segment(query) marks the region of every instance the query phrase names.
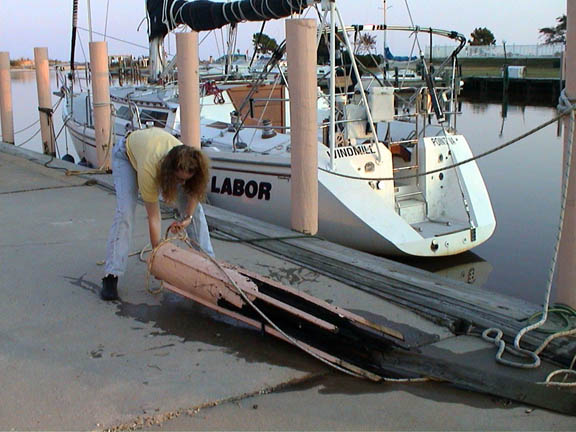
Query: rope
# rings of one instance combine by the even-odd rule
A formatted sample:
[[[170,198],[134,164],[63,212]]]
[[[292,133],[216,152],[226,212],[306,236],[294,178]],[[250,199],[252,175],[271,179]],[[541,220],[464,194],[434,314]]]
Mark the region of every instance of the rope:
[[[41,132],[41,129],[38,129],[29,139],[19,144],[15,146],[17,147],[21,147],[29,142]],[[51,111],[51,112],[55,112],[59,106],[63,99],[62,95],[57,102],[52,106]],[[28,126],[20,130],[15,132],[15,134],[17,134],[26,130],[30,128],[41,121],[39,119],[34,122]],[[48,116],[50,122],[51,115]]]
[[[39,118],[38,120],[37,120],[28,126],[24,127],[24,128],[19,130],[13,133],[16,134],[17,134],[22,132],[30,128],[36,124],[40,122]]]
[[[152,250],[152,254],[148,260],[147,271],[147,282],[149,280],[154,259],[157,252],[161,246],[173,240],[180,240],[185,242],[191,249],[198,250],[200,254],[211,261],[220,271],[225,277],[231,286],[235,288],[245,302],[249,305],[272,327],[285,338],[288,342],[325,364],[339,371],[354,377],[375,379],[350,370],[343,366],[325,359],[314,352],[286,333],[249,299],[246,294],[226,272],[219,262],[203,251],[201,247],[188,237],[186,231],[182,230],[178,236],[170,238],[167,237],[163,240]],[[405,379],[401,379],[378,377],[378,379],[387,382],[411,382],[411,383],[432,381],[428,377]],[[163,286],[156,290],[150,290],[147,283],[147,290],[153,294],[157,294],[163,291]]]
[[[304,235],[284,236],[258,238],[245,239],[239,238],[234,239],[223,236],[214,235],[212,232],[211,237],[223,241],[235,243],[246,243],[250,244],[259,242],[268,241],[290,240],[297,239],[311,239],[326,240],[319,236]]]
[[[319,170],[341,177],[360,180],[371,181],[390,181],[407,179],[424,176],[451,169],[477,160],[503,149],[523,139],[556,122],[567,115],[568,113],[564,112],[521,135],[489,150],[475,156],[445,167],[432,170],[422,173],[404,176],[379,178],[381,177],[361,177],[343,174],[318,167]]]
[[[545,339],[543,343],[534,351],[526,350],[520,346],[521,339],[525,334],[542,326],[546,321],[548,316],[553,277],[555,271],[564,222],[565,212],[573,146],[573,138],[575,127],[575,113],[576,105],[571,103],[563,90],[558,107],[561,112],[560,117],[570,115],[570,125],[567,145],[561,201],[561,208],[556,241],[549,271],[544,305],[540,320],[521,329],[517,334],[514,340],[514,349],[507,347],[502,338],[503,333],[500,329],[494,328],[487,329],[481,334],[484,340],[494,343],[498,348],[495,361],[508,366],[527,369],[540,367],[541,361],[539,355],[551,341],[557,338],[576,334],[576,328],[554,333]],[[560,374],[571,375],[576,375],[576,371],[570,370],[560,370],[550,373],[542,384],[576,387],[576,380],[571,383],[561,383],[550,380]],[[533,361],[529,363],[517,362],[501,358],[505,351],[519,357],[529,358]],[[576,354],[571,363],[571,370],[576,360]]]
[[[265,15],[259,12],[256,7],[253,3],[254,0],[248,0],[250,1],[250,5],[256,15],[264,20],[266,20],[267,19]]]
[[[93,30],[92,29],[92,33],[97,35],[102,36],[108,39],[114,40],[134,47],[141,48],[146,50],[150,49],[148,48],[150,47],[135,43],[122,39],[118,38]],[[80,42],[80,46],[84,55],[86,61],[88,57],[87,57],[83,46]],[[90,30],[83,27],[78,26],[77,28],[84,31],[88,32]],[[80,32],[78,35],[79,39],[80,37]]]
[[[567,331],[572,329],[571,319],[576,317],[576,310],[566,305],[560,304],[556,304],[548,309],[548,314],[554,314],[561,319],[563,325],[560,330],[556,329],[545,329],[541,328],[535,330],[542,333],[553,334],[562,331]],[[543,312],[539,312],[532,315],[525,320],[530,323],[541,316]]]
[[[17,147],[21,147],[28,143],[29,142],[41,132],[41,129],[38,129],[29,139],[15,146]]]

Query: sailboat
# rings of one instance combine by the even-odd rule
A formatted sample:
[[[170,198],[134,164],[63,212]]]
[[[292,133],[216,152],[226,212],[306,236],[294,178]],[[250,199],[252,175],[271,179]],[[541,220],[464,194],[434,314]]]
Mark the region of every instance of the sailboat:
[[[488,193],[477,165],[474,161],[458,164],[473,157],[466,139],[455,131],[456,73],[455,58],[467,40],[457,32],[421,27],[394,27],[386,25],[345,25],[336,2],[304,0],[243,0],[226,3],[177,0],[146,0],[149,17],[150,63],[151,84],[111,88],[111,100],[114,105],[114,132],[118,138],[129,129],[155,125],[179,136],[180,122],[177,84],[166,83],[161,44],[167,33],[183,23],[198,32],[248,20],[274,19],[300,13],[315,6],[321,18],[318,27],[318,44],[324,43],[330,58],[328,92],[318,89],[318,136],[319,236],[356,249],[387,256],[402,255],[428,257],[454,255],[468,250],[486,241],[493,234],[496,222]],[[284,226],[290,226],[290,159],[289,78],[280,72],[271,82],[265,76],[282,58],[282,46],[271,57],[254,83],[239,83],[206,81],[201,84],[201,138],[203,151],[211,158],[211,176],[207,196],[212,205]],[[364,30],[385,31],[429,32],[456,40],[459,44],[453,55],[445,60],[454,75],[441,87],[421,56],[422,85],[399,89],[387,81],[374,80],[366,88],[354,55],[341,55],[354,52],[348,34]],[[64,90],[67,100],[62,113],[78,154],[89,163],[97,163],[92,115],[92,103],[89,92],[75,92],[69,87]]]

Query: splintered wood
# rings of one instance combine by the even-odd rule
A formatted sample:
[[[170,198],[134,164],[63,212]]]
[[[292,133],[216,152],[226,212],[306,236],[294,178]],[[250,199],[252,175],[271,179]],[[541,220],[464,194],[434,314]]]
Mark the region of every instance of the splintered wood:
[[[191,299],[213,310],[243,322],[257,329],[294,344],[316,357],[356,375],[360,375],[377,381],[382,371],[378,363],[382,353],[393,345],[407,347],[401,332],[372,322],[360,316],[257,274],[219,262],[192,249],[183,249],[169,242],[158,247],[150,258],[150,271],[157,278],[163,281],[165,288]]]

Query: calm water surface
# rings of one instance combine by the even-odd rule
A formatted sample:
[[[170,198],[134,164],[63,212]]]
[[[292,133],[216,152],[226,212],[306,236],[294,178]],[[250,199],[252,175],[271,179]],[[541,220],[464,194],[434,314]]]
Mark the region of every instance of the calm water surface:
[[[492,201],[497,222],[495,234],[484,244],[465,254],[444,259],[432,259],[413,261],[409,263],[444,275],[481,286],[487,290],[508,294],[538,303],[542,303],[558,224],[559,213],[562,153],[562,140],[557,135],[557,125],[552,125],[514,145],[478,161]],[[521,134],[556,115],[555,108],[509,106],[506,120],[501,119],[501,106],[497,104],[464,102],[457,123],[459,132],[466,136],[475,155],[488,150]],[[41,135],[32,136],[39,130],[38,118],[36,85],[34,71],[12,72],[12,93],[16,139],[16,144],[37,151],[41,151]],[[69,153],[76,157],[70,138],[63,131],[58,139],[60,155]],[[60,105],[55,113],[55,132],[60,132],[62,125]],[[57,90],[56,76],[52,73],[52,91]],[[53,95],[53,105],[57,104],[59,98]],[[20,131],[32,124],[31,128]]]

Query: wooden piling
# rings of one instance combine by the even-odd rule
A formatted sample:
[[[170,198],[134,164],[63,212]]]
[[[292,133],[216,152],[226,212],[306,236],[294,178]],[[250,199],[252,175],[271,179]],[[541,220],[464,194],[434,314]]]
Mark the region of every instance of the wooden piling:
[[[38,106],[40,122],[43,153],[48,155],[55,156],[55,139],[52,118],[53,113],[52,109],[50,83],[48,50],[44,47],[38,47],[34,49],[35,66],[37,86],[38,102]]]
[[[15,144],[14,134],[13,111],[11,91],[10,60],[8,52],[0,52],[0,119],[2,126],[2,141],[11,144]]]
[[[177,55],[179,96],[180,106],[180,123],[181,139],[184,144],[199,149],[201,148],[200,137],[199,69],[198,44],[198,32],[176,33]]]
[[[288,76],[290,88],[291,148],[291,229],[307,234],[314,235],[318,230],[318,174],[317,101],[316,66],[317,61],[316,48],[316,21],[312,19],[291,19],[286,21],[286,31],[288,66]]]
[[[113,144],[113,134],[111,128],[111,113],[109,83],[109,72],[107,42],[99,41],[101,42],[89,42],[92,81],[94,124],[98,164],[101,169],[107,170],[110,166],[110,155]]]
[[[558,260],[558,275],[556,300],[572,307],[576,307],[576,144],[576,128],[574,135],[570,137],[569,119],[567,120],[564,128],[565,132],[564,142],[566,158],[566,148],[571,138],[573,142],[570,171],[568,175],[568,193]],[[565,57],[566,71],[566,95],[574,104],[576,97],[576,0],[567,0],[567,24]]]

